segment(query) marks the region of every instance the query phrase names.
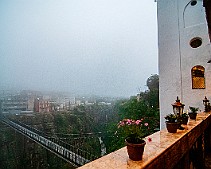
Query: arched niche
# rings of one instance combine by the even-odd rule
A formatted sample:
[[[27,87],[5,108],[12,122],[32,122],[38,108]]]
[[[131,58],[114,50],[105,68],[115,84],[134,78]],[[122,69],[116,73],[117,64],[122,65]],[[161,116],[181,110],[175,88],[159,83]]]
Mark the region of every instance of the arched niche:
[[[191,0],[186,6],[184,10],[183,15],[184,28],[190,27],[205,23],[206,22],[205,17],[205,13],[204,8],[202,2],[202,0]]]
[[[205,89],[205,68],[203,66],[199,65],[196,65],[198,66],[194,66],[191,70],[192,84],[192,89]]]

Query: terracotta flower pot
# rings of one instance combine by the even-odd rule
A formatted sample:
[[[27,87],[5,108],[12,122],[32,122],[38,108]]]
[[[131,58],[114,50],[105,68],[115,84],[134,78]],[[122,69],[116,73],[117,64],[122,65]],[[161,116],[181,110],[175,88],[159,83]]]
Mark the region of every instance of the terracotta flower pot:
[[[127,147],[127,151],[130,159],[134,161],[137,161],[142,160],[143,153],[144,151],[144,147],[146,144],[147,143],[143,140],[141,140],[141,143],[137,144],[129,143],[126,138],[125,141]]]
[[[189,112],[188,114],[190,118],[191,119],[196,120],[197,113],[195,113]]]
[[[179,124],[178,123],[174,123],[166,122],[166,126],[169,133],[176,133],[179,126]]]

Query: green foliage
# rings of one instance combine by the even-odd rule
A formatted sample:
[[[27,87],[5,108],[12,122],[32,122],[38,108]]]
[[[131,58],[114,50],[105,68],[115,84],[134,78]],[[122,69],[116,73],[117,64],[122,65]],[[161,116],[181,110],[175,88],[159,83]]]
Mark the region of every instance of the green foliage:
[[[105,132],[103,139],[105,146],[106,144],[106,149],[107,153],[109,153],[121,148],[122,147],[126,144],[124,143],[125,137],[119,132],[117,132],[117,122],[113,123],[110,122],[105,129],[108,132]]]
[[[190,109],[192,113],[197,113],[198,109],[199,110],[198,106],[197,108],[195,107],[191,107],[190,105],[189,109]]]
[[[143,116],[146,112],[144,111],[147,109],[147,105],[143,102],[139,102],[135,99],[131,99],[133,100],[130,100],[122,104],[119,108],[119,115],[121,119],[128,118],[134,119],[138,119]]]
[[[184,118],[188,118],[189,117],[187,113],[182,113],[181,117]]]
[[[153,128],[150,128],[150,132],[151,131],[155,130],[153,129],[159,127],[159,111],[153,107],[148,106],[144,100],[138,101],[136,100],[138,99],[132,99],[122,104],[119,108],[119,115],[120,119],[128,118],[131,119],[139,119],[144,118],[147,123],[151,124],[153,125],[149,125]]]
[[[168,121],[166,122],[175,123],[177,122],[177,116],[174,114],[169,114],[165,116],[165,119]]]
[[[136,97],[133,97],[132,96],[130,100],[122,100],[116,103],[114,107],[115,107],[115,111],[119,114],[115,114],[115,118],[110,120],[106,128],[107,131],[110,131],[105,135],[108,137],[105,137],[104,141],[106,145],[107,149],[107,153],[114,151],[124,146],[124,142],[125,136],[122,132],[117,132],[117,127],[118,122],[122,119],[140,119],[144,118],[144,122],[149,124],[149,129],[144,132],[144,136],[154,133],[155,129],[158,129],[160,125],[159,101],[159,76],[157,75],[151,75],[147,80],[147,85],[149,89],[149,90],[140,93],[140,98],[141,99],[137,100]]]
[[[151,75],[149,78],[148,77],[146,84],[147,82],[147,87],[148,87],[150,91],[157,90],[159,90],[159,76],[156,74]]]
[[[156,74],[152,75],[147,79],[147,85],[149,89],[149,90],[144,91],[146,92],[141,92],[140,95],[141,100],[145,102],[145,104],[156,110],[160,109],[159,108],[159,76]]]
[[[150,107],[156,111],[160,110],[159,109],[159,90],[150,90],[152,91],[146,90],[148,91],[142,92],[140,94],[140,101],[144,102],[145,105],[149,107]]]
[[[64,117],[66,116],[62,114],[57,114],[55,115],[54,116],[54,123],[56,127],[57,131],[55,132],[60,133],[67,133],[68,125],[68,118]]]
[[[104,140],[105,143],[107,148],[107,153],[109,153],[118,149],[119,149],[125,145],[124,141],[126,136],[126,135],[121,132],[118,132],[118,122],[122,119],[140,119],[144,118],[144,123],[148,123],[149,124],[149,128],[142,133],[145,136],[154,133],[154,129],[159,128],[159,126],[160,118],[158,109],[155,108],[148,105],[146,101],[144,100],[137,101],[137,99],[135,98],[131,98],[133,99],[119,101],[115,106],[115,107],[118,112],[117,118],[109,122],[107,127],[106,130],[109,131],[106,136],[107,136]]]

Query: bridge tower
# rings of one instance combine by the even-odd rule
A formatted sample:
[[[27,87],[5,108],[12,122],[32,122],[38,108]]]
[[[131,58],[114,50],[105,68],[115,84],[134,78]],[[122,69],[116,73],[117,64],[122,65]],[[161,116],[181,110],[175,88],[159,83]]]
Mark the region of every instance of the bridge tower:
[[[160,97],[161,129],[165,127],[165,121],[164,117],[166,114],[173,113],[171,104],[175,101],[177,96],[180,98],[181,102],[185,104],[185,111],[191,106],[198,107],[203,111],[204,109],[202,102],[205,96],[211,99],[211,64],[207,63],[211,58],[210,40],[209,38],[208,27],[205,8],[203,6],[206,0],[182,0],[157,0],[158,18],[158,37],[159,59],[159,69]]]

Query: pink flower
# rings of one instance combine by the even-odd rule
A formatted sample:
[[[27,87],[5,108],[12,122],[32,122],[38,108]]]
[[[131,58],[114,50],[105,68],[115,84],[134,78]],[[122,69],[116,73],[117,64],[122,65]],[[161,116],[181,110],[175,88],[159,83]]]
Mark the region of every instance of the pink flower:
[[[134,122],[138,125],[141,121],[142,120],[137,120]]]
[[[130,125],[130,124],[133,122],[129,119],[128,118],[126,124]]]
[[[147,122],[143,122],[144,118],[136,120],[132,119],[124,119],[118,123],[118,128],[122,128],[121,132],[125,132],[124,133],[127,137],[130,136],[134,137],[135,138],[142,138],[144,135],[144,133],[147,128],[149,129],[149,124]],[[147,140],[151,141],[151,139],[149,139]]]
[[[120,121],[118,125],[118,128],[120,128],[120,127],[125,125],[125,122],[124,121]]]
[[[151,142],[152,140],[152,138],[148,137],[148,141]]]
[[[144,123],[145,126],[148,126],[148,123]]]

